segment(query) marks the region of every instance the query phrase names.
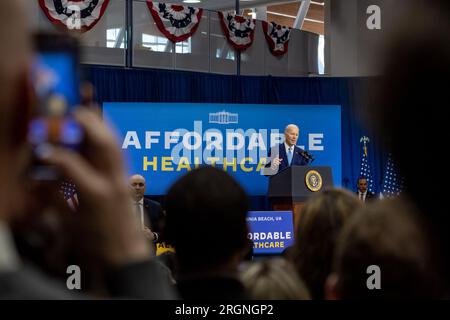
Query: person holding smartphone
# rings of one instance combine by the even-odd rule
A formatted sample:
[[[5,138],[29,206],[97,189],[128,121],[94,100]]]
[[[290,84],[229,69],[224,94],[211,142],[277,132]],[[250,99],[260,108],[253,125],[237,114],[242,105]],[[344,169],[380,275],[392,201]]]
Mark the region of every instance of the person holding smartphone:
[[[99,281],[105,279],[104,284],[107,296],[152,299],[173,299],[175,295],[160,266],[150,258],[149,246],[139,230],[129,198],[122,155],[114,137],[96,112],[81,107],[71,113],[83,136],[83,153],[50,140],[34,150],[34,157],[43,169],[46,164],[61,176],[74,182],[82,196],[76,218],[72,219],[73,227],[81,231],[75,242],[79,244],[79,254],[96,265]],[[0,12],[0,41],[8,45],[1,46],[0,73],[0,108],[2,114],[0,118],[0,298],[59,299],[80,297],[67,289],[64,283],[55,283],[20,259],[11,236],[11,226],[14,220],[27,218],[26,208],[34,192],[23,195],[24,185],[30,185],[30,180],[26,178],[32,157],[29,146],[29,128],[35,96],[29,71],[33,63],[31,35],[24,16],[25,10],[21,1],[4,0]],[[37,199],[43,204],[57,208],[59,204],[50,197]]]

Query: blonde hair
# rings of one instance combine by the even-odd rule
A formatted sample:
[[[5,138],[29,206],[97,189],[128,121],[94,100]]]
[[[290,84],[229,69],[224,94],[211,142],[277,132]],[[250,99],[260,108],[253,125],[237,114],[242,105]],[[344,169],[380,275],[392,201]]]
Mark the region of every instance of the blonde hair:
[[[301,279],[297,274],[294,267],[287,261],[281,258],[273,258],[247,264],[241,274],[241,279],[250,297],[256,300],[309,300],[310,296],[308,290]]]

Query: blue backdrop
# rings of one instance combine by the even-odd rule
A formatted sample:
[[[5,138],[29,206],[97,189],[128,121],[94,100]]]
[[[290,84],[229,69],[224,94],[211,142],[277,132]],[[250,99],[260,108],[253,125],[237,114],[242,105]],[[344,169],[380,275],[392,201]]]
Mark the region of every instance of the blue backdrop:
[[[357,78],[286,78],[266,76],[239,76],[165,70],[139,69],[128,69],[112,67],[94,66],[85,66],[84,70],[85,76],[93,82],[97,89],[97,96],[99,103],[108,102],[170,102],[215,103],[268,104],[325,105],[340,105],[342,109],[341,119],[342,137],[342,185],[352,190],[356,190],[356,180],[359,174],[361,151],[360,138],[364,135],[370,135],[359,123],[358,116],[365,109],[365,105],[358,98],[358,94],[367,82],[377,81],[377,79]],[[369,148],[369,160],[374,178],[376,191],[378,192],[387,156],[372,138]],[[264,198],[259,206],[255,198],[254,209],[264,208]]]
[[[297,124],[300,128],[300,134],[297,144],[303,149],[313,154],[315,158],[314,165],[331,166],[335,185],[341,186],[341,106],[254,105],[248,104],[195,104],[173,103],[103,103],[103,114],[118,130],[120,142],[130,165],[130,174],[142,174],[150,183],[147,188],[147,195],[165,195],[169,187],[183,174],[201,164],[211,164],[222,168],[235,177],[250,196],[265,196],[268,189],[268,178],[261,172],[267,162],[269,149],[279,145],[284,138],[283,131],[288,122]]]

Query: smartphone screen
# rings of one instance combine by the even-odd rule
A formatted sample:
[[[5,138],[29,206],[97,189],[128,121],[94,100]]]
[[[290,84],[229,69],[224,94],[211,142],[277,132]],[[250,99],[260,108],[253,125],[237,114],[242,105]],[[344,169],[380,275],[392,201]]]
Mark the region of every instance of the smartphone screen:
[[[79,82],[77,48],[76,42],[58,35],[39,35],[36,40],[36,50],[32,70],[32,78],[37,98],[37,103],[34,116],[29,126],[29,140],[34,152],[38,152],[49,145],[63,147],[78,151],[83,140],[83,132],[71,115],[72,111],[79,106]],[[58,178],[58,173],[51,167],[35,160],[33,165],[32,176],[39,180],[54,180]]]
[[[59,52],[50,51],[46,52],[38,52],[35,56],[33,72],[34,72],[33,79],[34,78],[36,86],[36,92],[39,98],[47,99],[52,95],[57,95],[65,99],[68,111],[74,108],[79,102],[79,94],[77,69],[75,58],[70,51],[65,52],[63,51]]]

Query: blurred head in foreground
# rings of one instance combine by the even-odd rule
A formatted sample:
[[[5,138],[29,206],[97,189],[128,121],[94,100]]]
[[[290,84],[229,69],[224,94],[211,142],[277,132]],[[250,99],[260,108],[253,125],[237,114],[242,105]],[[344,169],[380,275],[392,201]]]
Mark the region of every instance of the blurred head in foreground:
[[[22,176],[26,168],[26,139],[33,98],[31,82],[29,73],[31,62],[31,35],[26,24],[28,20],[24,13],[26,12],[22,1],[9,1],[2,1],[0,13],[0,40],[2,44],[0,51],[0,170],[0,220],[8,221],[13,213],[17,211],[22,204],[22,199],[23,181]]]
[[[327,280],[327,299],[365,299],[370,298],[393,299],[424,298],[435,298],[437,293],[437,271],[435,267],[432,247],[424,228],[424,224],[419,220],[415,207],[403,200],[398,199],[383,201],[369,205],[363,208],[353,216],[343,230],[337,245],[332,275]]]
[[[248,202],[247,197],[243,189],[233,178],[223,171],[212,167],[202,167],[187,174],[175,183],[170,189],[167,195],[166,218],[166,236],[167,242],[173,244],[179,261],[180,271],[185,274],[196,273],[235,272],[243,256],[249,248],[249,244],[246,217],[248,209]]]
[[[351,215],[361,206],[361,202],[354,195],[347,191],[335,189],[325,191],[310,199],[302,212],[302,215],[297,228],[297,239],[289,255],[289,257],[294,264],[300,277],[304,280],[311,293],[312,299],[323,299],[324,295],[324,285],[327,277],[331,271],[332,259],[337,238],[342,228]]]
[[[310,296],[308,290],[302,280],[297,274],[292,264],[284,259],[278,257],[273,259],[266,259],[252,263],[249,263],[241,273],[241,279],[248,292],[249,296],[253,299],[258,300],[309,300]]]
[[[442,79],[450,74],[450,42],[445,39],[450,39],[450,26],[449,1],[422,1],[407,2],[411,10],[404,18],[399,17],[396,31],[389,40],[386,51],[387,62],[382,77],[370,90],[368,120],[379,137],[385,137],[386,143],[390,148],[402,175],[404,176],[408,193],[433,229],[433,234],[438,241],[444,268],[448,269],[450,265],[450,218],[447,207],[448,189],[446,183],[450,178],[446,163],[442,161],[448,133],[448,118],[445,110],[449,104],[448,82]],[[450,290],[450,279],[447,275],[447,283]]]

